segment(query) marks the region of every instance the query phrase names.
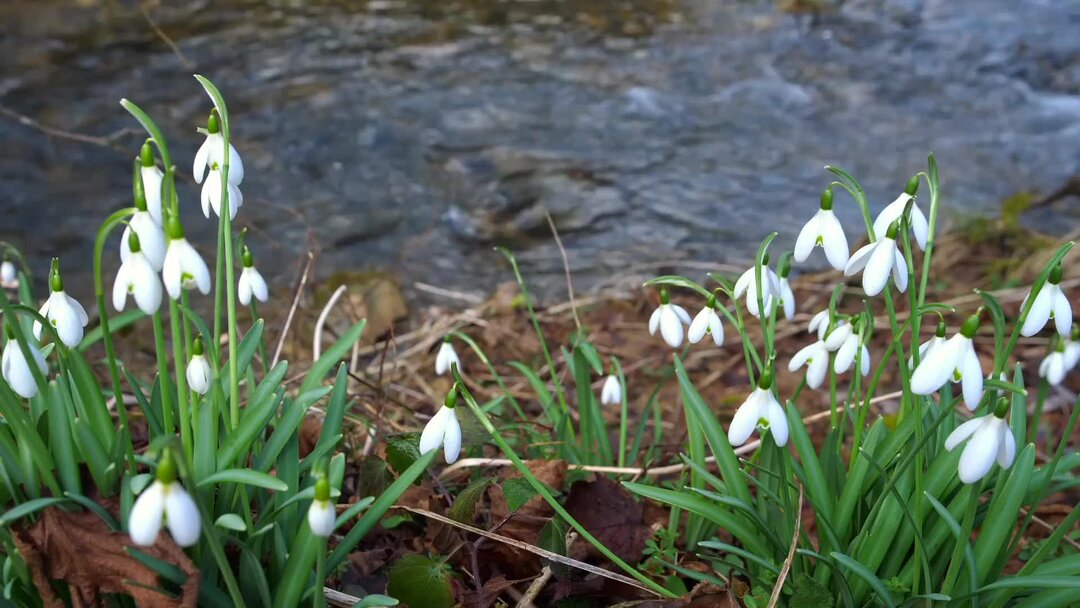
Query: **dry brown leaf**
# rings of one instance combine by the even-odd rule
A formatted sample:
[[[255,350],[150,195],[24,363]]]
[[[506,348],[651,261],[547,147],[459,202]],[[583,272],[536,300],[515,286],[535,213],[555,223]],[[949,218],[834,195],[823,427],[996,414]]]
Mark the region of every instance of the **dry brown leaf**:
[[[572,485],[565,506],[567,511],[607,548],[629,563],[636,563],[641,560],[650,531],[643,521],[643,507],[621,485],[604,476],[599,476],[593,481],[578,481]]]
[[[53,508],[43,510],[39,520],[28,528],[16,528],[13,539],[34,578],[34,582],[47,608],[62,608],[66,605],[53,589],[51,581],[58,580],[68,583],[72,594],[71,603],[75,608],[103,606],[106,594],[130,595],[141,608],[194,608],[197,604],[200,573],[191,561],[168,535],[161,535],[153,547],[136,547],[141,552],[176,566],[188,576],[176,599],[159,591],[158,574],[124,551],[128,547],[134,547],[127,534],[111,531],[97,515],[88,512],[72,513]]]

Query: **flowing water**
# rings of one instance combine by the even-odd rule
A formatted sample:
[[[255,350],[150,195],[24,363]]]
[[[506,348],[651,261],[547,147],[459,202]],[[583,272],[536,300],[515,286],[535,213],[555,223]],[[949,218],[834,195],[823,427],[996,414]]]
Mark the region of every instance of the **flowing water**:
[[[210,104],[190,74],[203,73],[219,84],[229,102],[235,143],[246,160],[245,204],[239,217],[264,272],[280,287],[295,277],[297,257],[310,246],[319,249],[321,277],[336,269],[387,268],[404,279],[480,294],[512,276],[493,246],[506,245],[519,254],[525,274],[547,294],[560,295],[563,266],[543,212],[549,210],[563,237],[578,288],[587,289],[634,271],[651,273],[687,260],[745,262],[766,233],[777,229],[788,248],[829,180],[824,164],[844,166],[862,180],[877,210],[891,200],[932,149],[938,157],[951,216],[995,212],[1001,199],[1018,191],[1051,191],[1080,170],[1080,3],[1051,0],[851,0],[813,15],[780,12],[772,3],[728,0],[576,0],[228,1],[171,2],[149,9],[155,23],[177,44],[182,59],[155,34],[132,1],[4,0],[0,8],[0,191],[0,237],[24,246],[41,272],[52,254],[63,257],[72,292],[89,299],[89,283],[76,286],[70,275],[88,276],[95,228],[108,213],[130,203],[130,164],[141,139],[121,136],[111,148],[44,134],[13,119],[12,111],[65,131],[102,136],[135,124],[116,102],[128,96],[154,116],[167,134],[181,173],[181,198],[189,234],[209,254],[215,229],[202,220],[189,166]],[[1080,224],[1075,198],[1028,218],[1038,227],[1060,233]],[[838,196],[837,210],[854,233],[862,216],[850,201]]]

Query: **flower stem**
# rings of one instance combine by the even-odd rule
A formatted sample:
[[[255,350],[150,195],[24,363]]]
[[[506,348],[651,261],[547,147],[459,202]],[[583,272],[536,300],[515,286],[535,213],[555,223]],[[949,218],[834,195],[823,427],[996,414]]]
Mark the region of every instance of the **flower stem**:
[[[185,370],[186,368],[185,346],[180,325],[182,313],[177,302],[170,299],[169,303],[174,362],[177,385],[178,412],[181,440],[187,462],[191,463],[194,455],[192,440],[192,421],[188,406],[188,390]]]
[[[168,373],[168,365],[165,347],[165,339],[160,310],[153,315],[152,320],[156,354],[160,384],[162,407],[163,432],[168,436],[175,432],[173,400],[173,396],[170,377]]]

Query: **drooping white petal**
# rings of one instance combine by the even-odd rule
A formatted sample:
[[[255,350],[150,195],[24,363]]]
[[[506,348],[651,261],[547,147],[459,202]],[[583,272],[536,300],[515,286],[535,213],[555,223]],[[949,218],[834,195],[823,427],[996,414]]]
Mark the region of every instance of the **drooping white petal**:
[[[0,284],[5,286],[14,285],[17,278],[17,270],[15,265],[9,260],[3,260],[0,264]]]
[[[660,332],[665,342],[672,348],[677,348],[681,346],[683,338],[683,323],[679,314],[673,309],[671,303],[660,307],[661,311],[660,316]]]
[[[0,364],[0,369],[5,380],[15,393],[26,399],[34,397],[38,392],[38,387],[33,374],[17,342],[13,340],[8,340],[5,346]],[[47,372],[47,365],[36,344],[28,344],[35,363],[43,375]]]
[[[621,385],[618,378],[614,375],[608,375],[602,387],[601,394],[601,403],[607,405],[617,405],[622,403],[622,394]]]
[[[158,226],[163,225],[162,204],[162,192],[163,174],[157,166],[145,167],[140,167],[140,171],[143,183],[146,200],[147,211]]]
[[[788,441],[789,430],[787,420],[783,409],[770,392],[765,405],[764,416],[768,422],[770,433],[778,446],[783,447]]]
[[[266,282],[261,274],[256,268],[252,267],[250,269],[250,284],[252,295],[258,300],[265,303],[268,299],[268,290]]]
[[[796,352],[789,363],[788,370],[793,371],[809,363],[806,376],[807,384],[810,388],[815,389],[821,386],[827,374],[829,358],[828,352],[823,342],[819,340]]]
[[[165,522],[174,541],[181,547],[187,547],[195,545],[198,541],[201,530],[201,519],[195,502],[179,483],[170,483],[165,493]]]
[[[787,278],[781,278],[779,282],[779,288],[780,298],[786,318],[790,320],[794,318],[796,310],[796,305],[795,298]]]
[[[841,345],[837,351],[834,361],[834,372],[838,374],[846,372],[853,365],[859,346],[859,337],[855,334],[851,334]]]
[[[210,284],[210,276],[208,268],[202,258],[185,238],[170,240],[163,267],[163,275],[166,291],[172,299],[179,299],[182,290],[192,281],[202,294],[209,294]]]
[[[860,364],[860,372],[864,377],[869,374],[871,365],[870,354],[867,346],[865,344],[861,346]]]
[[[926,250],[929,234],[929,228],[927,220],[917,204],[912,206],[910,220],[912,231],[921,250]]]
[[[670,304],[671,308],[676,314],[681,322],[686,325],[688,325],[692,322],[691,318],[689,314],[684,307],[676,304]]]
[[[221,216],[221,176],[219,171],[212,169],[209,173],[202,187],[200,198],[202,209],[205,217],[209,218],[209,211],[211,207],[216,215]],[[243,194],[231,179],[227,189],[228,193],[230,218],[235,218],[236,212],[243,202]]]
[[[1059,285],[1054,285],[1054,292],[1052,302],[1052,306],[1053,316],[1058,334],[1063,338],[1069,338],[1071,329],[1073,316],[1070,304],[1066,295]]]
[[[828,309],[817,312],[811,319],[808,325],[808,332],[817,332],[819,339],[823,339],[827,329],[828,329],[829,311]]]
[[[655,335],[659,328],[660,318],[660,308],[656,308],[650,316],[649,323],[649,331],[650,335]]]
[[[731,445],[737,447],[746,442],[753,432],[761,415],[760,405],[764,393],[763,389],[756,388],[747,399],[737,410],[728,428],[728,438]]]
[[[964,483],[974,483],[982,478],[989,472],[995,461],[999,450],[999,441],[1001,437],[993,421],[984,421],[975,431],[962,452],[959,465],[959,478]]]
[[[875,220],[873,226],[875,237],[879,239],[885,236],[890,225],[895,221],[901,217],[908,202],[912,197],[906,193],[902,193],[891,203],[884,208],[879,214]]]
[[[460,372],[462,368],[460,360],[455,350],[450,342],[443,341],[436,354],[435,369],[437,375],[443,375],[452,370],[452,365],[456,364]]]
[[[1016,443],[1015,438],[1010,427],[1002,421],[999,427],[1002,438],[997,456],[997,463],[1004,469],[1008,469],[1014,461],[1016,453]]]
[[[895,265],[894,263],[892,274],[895,284],[901,293],[906,292],[908,285],[908,274],[905,259],[899,249],[894,246]]]
[[[161,270],[166,250],[166,243],[164,233],[159,225],[148,212],[137,211],[132,216],[122,235],[120,250],[121,261],[127,261],[131,254],[129,243],[129,237],[132,230],[138,235],[141,250],[156,270]]]
[[[788,369],[793,372],[815,358],[820,355],[821,351],[825,351],[823,342],[817,341],[801,349],[794,354],[789,362]]]
[[[448,417],[451,413],[450,408],[442,406],[428,422],[423,429],[419,443],[418,449],[422,455],[433,450],[438,448],[443,442]]]
[[[983,393],[983,376],[979,360],[969,339],[964,338],[967,347],[961,347],[960,361],[958,363],[962,380],[962,390],[965,404],[972,412],[977,408]]]
[[[154,544],[161,528],[165,507],[164,487],[160,482],[155,481],[141,493],[132,506],[128,522],[128,531],[134,544],[141,546],[150,546]]]
[[[876,296],[883,290],[893,270],[895,262],[895,241],[886,237],[877,242],[863,271],[863,288],[868,296]]]
[[[56,329],[58,336],[63,343],[70,348],[76,348],[82,340],[83,334],[84,320],[88,320],[85,311],[82,306],[64,292],[52,292],[50,297],[52,301],[48,313],[48,319]]]
[[[163,296],[163,291],[160,279],[156,271],[144,256],[136,256],[130,262],[132,270],[129,275],[131,279],[131,290],[137,305],[146,315],[151,315],[159,309]]]
[[[1065,362],[1063,352],[1055,351],[1045,357],[1039,366],[1038,370],[1039,376],[1047,379],[1048,383],[1055,386],[1061,383],[1065,376],[1066,370],[1064,364]]]
[[[462,438],[460,425],[456,413],[455,409],[448,408],[449,412],[446,419],[446,423],[443,440],[444,456],[446,464],[452,464],[459,458],[462,442]]]
[[[709,320],[709,332],[714,340],[714,345],[719,347],[723,345],[725,335],[722,322],[720,316],[713,310]]]
[[[957,366],[958,360],[957,343],[954,337],[935,349],[928,351],[925,357],[914,371],[911,378],[911,389],[913,393],[921,395],[928,395],[940,389],[949,380]]]
[[[747,290],[751,284],[755,282],[755,268],[750,268],[741,275],[736,282],[733,289],[733,295],[736,299],[741,297]]]
[[[812,252],[817,240],[821,235],[821,229],[819,225],[822,216],[822,212],[820,209],[802,228],[797,238],[793,253],[793,258],[795,262],[800,263],[805,262]]]
[[[1049,282],[1041,288],[1031,304],[1030,309],[1020,332],[1022,336],[1029,337],[1035,335],[1045,326],[1049,319],[1053,308],[1052,295]],[[1021,310],[1030,298],[1030,292],[1022,304]]]
[[[1073,369],[1080,361],[1080,341],[1071,341],[1071,340],[1066,343],[1064,350],[1064,366],[1067,371]]]
[[[49,311],[54,301],[52,297],[50,296],[39,309],[39,315],[47,319],[49,318]],[[37,340],[41,340],[42,332],[42,325],[40,321],[35,320],[32,329],[32,333]]]
[[[191,357],[186,369],[186,378],[190,388],[199,394],[206,394],[209,390],[212,374],[211,368],[204,355],[195,355]]]
[[[827,260],[834,269],[840,271],[844,270],[849,258],[849,245],[841,223],[834,213],[828,212],[826,216],[821,220],[820,227],[823,247]]]
[[[826,348],[830,351],[835,351],[841,347],[843,343],[847,341],[851,336],[853,331],[851,324],[846,321],[840,320],[835,325],[824,337],[824,341]]]
[[[955,428],[948,436],[945,441],[944,446],[948,452],[967,439],[986,421],[981,417],[968,420]]]
[[[202,183],[208,167],[208,162],[211,146],[215,145],[215,141],[214,135],[208,135],[198,149],[194,158],[193,169],[193,173],[196,183]],[[218,140],[217,147],[222,145]]]
[[[112,300],[114,308],[119,312],[123,311],[125,307],[128,294],[132,284],[132,280],[129,275],[133,272],[130,262],[123,262],[118,270],[114,283],[112,293]]]
[[[324,501],[314,500],[310,505],[307,516],[309,527],[314,535],[322,537],[329,537],[333,532],[336,526],[336,511],[333,506],[329,501]]]
[[[845,276],[851,276],[864,269],[875,249],[876,243],[871,243],[862,247],[852,254],[844,269]]]

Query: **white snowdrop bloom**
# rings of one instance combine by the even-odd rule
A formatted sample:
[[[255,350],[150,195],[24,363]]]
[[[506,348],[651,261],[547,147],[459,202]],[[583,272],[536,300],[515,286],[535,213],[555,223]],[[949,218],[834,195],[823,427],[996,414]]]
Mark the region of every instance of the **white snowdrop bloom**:
[[[711,293],[705,306],[694,318],[690,324],[687,334],[688,341],[693,344],[700,342],[706,334],[711,335],[716,346],[721,346],[724,341],[724,331],[721,319],[717,311],[716,295]]]
[[[212,171],[224,165],[224,138],[220,131],[220,120],[215,109],[211,114],[207,123],[207,136],[195,155],[193,166],[193,174],[197,183],[202,183],[208,168]],[[229,149],[229,173],[228,180],[231,185],[239,185],[244,179],[244,167],[240,156],[230,142]],[[220,189],[220,180],[218,185]]]
[[[461,429],[455,410],[457,399],[456,389],[452,389],[447,395],[445,403],[429,421],[423,429],[419,443],[419,450],[421,454],[426,454],[442,445],[444,450],[444,459],[447,464],[453,464],[459,457],[462,443]]]
[[[169,239],[162,271],[165,288],[170,297],[175,300],[180,298],[181,289],[190,289],[195,286],[203,294],[209,294],[211,280],[209,270],[202,258],[190,243],[185,239],[182,227],[177,219],[173,217],[170,221]]]
[[[335,529],[337,516],[336,511],[330,500],[330,490],[328,480],[324,476],[315,483],[315,496],[309,508],[307,515],[308,524],[313,534],[322,537],[329,537]]]
[[[435,369],[437,375],[443,375],[451,371],[453,366],[457,366],[459,373],[462,369],[462,365],[459,357],[452,345],[448,337],[441,344],[436,354]]]
[[[823,193],[819,210],[804,226],[801,230],[796,241],[793,257],[796,262],[801,263],[806,261],[816,246],[821,246],[829,263],[835,270],[843,270],[848,260],[849,254],[849,245],[841,223],[835,215],[832,209],[833,194],[831,188]]]
[[[1064,349],[1064,364],[1067,371],[1071,370],[1076,367],[1080,360],[1080,326],[1074,326],[1071,338],[1066,341]]]
[[[211,169],[201,189],[201,205],[204,216],[209,220],[211,208],[216,215],[221,216],[221,187],[220,172],[216,169]],[[230,219],[234,219],[238,209],[243,203],[243,195],[239,188],[230,180],[227,189]]]
[[[607,376],[601,390],[601,404],[608,405],[620,405],[622,402],[622,388],[617,376],[612,374]]]
[[[895,239],[898,223],[893,223],[882,238],[861,248],[852,255],[844,270],[845,276],[851,276],[862,270],[863,274],[862,285],[867,295],[872,297],[882,292],[891,274],[899,292],[907,291],[908,278],[905,260],[898,247]]]
[[[159,277],[153,266],[139,247],[141,242],[137,234],[133,234],[129,241],[129,254],[122,263],[117,273],[113,288],[112,297],[114,308],[119,312],[124,310],[129,295],[133,296],[137,306],[147,315],[151,315],[158,310],[162,301],[163,288]]]
[[[836,321],[831,329],[826,329],[826,324],[822,324],[819,330],[819,335],[823,340],[828,350],[832,352],[839,350],[851,337],[854,331],[851,323],[845,320],[841,319]]]
[[[837,350],[834,362],[834,370],[836,374],[844,373],[852,367],[858,355],[860,366],[860,371],[863,376],[867,376],[870,371],[870,355],[867,347],[862,342],[861,335],[853,332],[843,342]]]
[[[819,388],[825,380],[829,365],[829,353],[823,341],[818,340],[813,343],[799,350],[789,362],[788,369],[793,372],[803,366],[807,366],[806,379],[808,386],[813,389]]]
[[[678,348],[682,344],[684,333],[683,325],[690,325],[692,321],[687,311],[681,306],[670,303],[666,289],[661,289],[660,296],[661,304],[652,314],[649,321],[649,335],[655,335],[658,329],[664,341],[672,348]]]
[[[934,336],[920,345],[918,350],[919,354],[920,362],[926,358],[931,353],[938,348],[947,343],[945,336],[948,331],[943,319],[939,323]],[[911,368],[914,364],[914,357],[909,357],[908,364]]]
[[[807,327],[807,331],[810,333],[817,333],[819,339],[824,339],[829,327],[829,310],[825,309],[813,315]]]
[[[972,484],[982,479],[991,469],[995,461],[1004,469],[1009,468],[1013,462],[1016,452],[1015,438],[1004,418],[995,413],[966,421],[955,429],[946,439],[945,448],[950,451],[966,440],[969,441],[961,454],[959,465],[959,478],[963,483]]]
[[[966,320],[960,331],[942,344],[929,351],[914,371],[911,380],[911,389],[914,394],[928,395],[938,390],[950,380],[962,382],[963,399],[969,410],[975,410],[982,398],[984,377],[979,359],[974,348],[972,339],[978,330],[979,319],[977,314]]]
[[[784,411],[776,399],[772,391],[772,377],[771,372],[766,372],[763,376],[757,387],[737,410],[728,429],[728,438],[732,446],[739,446],[745,443],[757,427],[768,429],[778,447],[786,445],[788,438],[788,425]]]
[[[186,368],[186,378],[189,386],[192,390],[201,395],[208,392],[212,378],[212,370],[204,354],[204,348],[201,335],[197,335],[193,343],[192,350],[192,355]]]
[[[17,269],[14,263],[9,260],[5,259],[0,263],[0,287],[7,288],[13,288],[17,287]]]
[[[1038,368],[1038,372],[1039,376],[1046,379],[1050,385],[1058,385],[1063,381],[1068,369],[1066,366],[1066,358],[1063,344],[1046,356],[1041,362]]]
[[[50,280],[51,293],[49,298],[39,310],[40,315],[46,318],[56,330],[58,337],[69,348],[76,348],[83,338],[84,328],[88,323],[88,317],[82,305],[77,301],[66,294],[59,274],[58,260],[54,259]],[[43,328],[40,322],[34,321],[33,329],[34,337],[40,340]]]
[[[268,301],[268,291],[266,282],[258,271],[254,266],[253,257],[249,248],[245,245],[242,253],[243,267],[239,280],[238,291],[238,298],[241,304],[245,305],[249,305],[253,296],[258,300],[264,302]]]
[[[1030,337],[1040,332],[1050,319],[1054,320],[1058,334],[1064,338],[1069,337],[1072,324],[1072,311],[1070,303],[1060,284],[1062,276],[1062,269],[1059,264],[1052,270],[1049,278],[1035,297],[1020,332],[1024,337]],[[1030,292],[1024,299],[1021,309],[1025,308],[1031,296]]]
[[[907,193],[903,193],[898,198],[879,213],[873,225],[875,235],[879,238],[888,231],[889,226],[900,219],[909,201],[914,197]],[[913,203],[910,215],[910,224],[916,242],[921,249],[926,250],[929,233],[929,228],[926,218],[917,205]]]
[[[131,233],[138,235],[141,250],[155,271],[160,271],[163,266],[166,250],[165,234],[148,211],[143,210],[134,212],[122,234],[120,248],[120,257],[122,262],[126,262],[131,254],[130,247]]]
[[[160,226],[164,225],[162,210],[162,187],[164,175],[156,165],[153,151],[149,140],[143,144],[140,154],[139,170],[145,197],[146,208],[155,222]]]
[[[779,280],[779,299],[786,319],[790,320],[794,318],[796,310],[796,304],[795,297],[786,276],[782,276]]]
[[[31,369],[27,362],[19,345],[14,338],[13,332],[8,327],[7,340],[3,352],[0,356],[0,370],[4,379],[16,394],[26,399],[34,397],[38,392],[38,387]],[[35,364],[43,375],[47,373],[47,364],[37,345],[29,342],[28,346]]]
[[[756,267],[751,267],[741,275],[735,284],[733,292],[734,298],[739,299],[745,292],[747,310],[752,315],[760,318],[761,314],[759,310],[756,275]],[[771,315],[776,301],[781,297],[781,291],[779,279],[775,272],[768,268],[768,258],[766,254],[761,269],[761,279],[762,291],[761,298],[765,316]]]
[[[149,546],[154,544],[162,525],[163,520],[174,540],[180,547],[188,547],[197,543],[201,532],[201,520],[196,504],[180,483],[175,481],[175,466],[164,458],[158,468],[157,478],[136,500],[131,509],[128,525],[128,530],[132,540],[136,545]]]

